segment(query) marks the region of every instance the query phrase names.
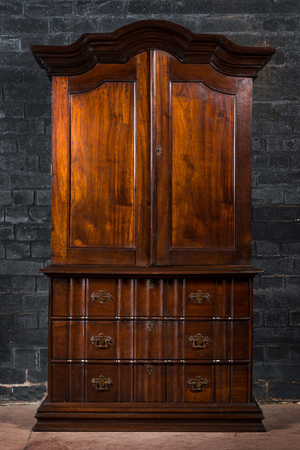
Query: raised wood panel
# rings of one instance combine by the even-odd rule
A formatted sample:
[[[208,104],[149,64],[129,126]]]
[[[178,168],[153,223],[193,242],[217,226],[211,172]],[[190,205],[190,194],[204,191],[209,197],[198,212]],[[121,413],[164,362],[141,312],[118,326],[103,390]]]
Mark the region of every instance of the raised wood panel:
[[[134,398],[136,402],[161,402],[165,401],[166,386],[165,379],[166,378],[165,367],[164,365],[148,364],[138,364],[134,366]]]
[[[162,279],[141,279],[143,280],[136,279],[135,304],[135,316],[161,316],[165,315],[166,309],[166,282]]]
[[[134,233],[134,188],[135,184],[134,173],[135,147],[134,125],[135,121],[134,83],[126,82],[106,82],[98,88],[83,94],[71,95],[71,193],[70,216],[70,247],[110,247],[131,248],[135,246]]]
[[[150,321],[137,321],[135,324],[135,359],[165,359],[167,351],[166,328],[166,321]]]
[[[234,96],[217,92],[200,83],[192,82],[172,82],[170,95],[171,107],[172,183],[171,190],[172,194],[171,205],[172,210],[171,233],[171,248],[232,249],[235,245],[235,225],[234,192],[235,188],[234,171],[235,158],[234,139]]]

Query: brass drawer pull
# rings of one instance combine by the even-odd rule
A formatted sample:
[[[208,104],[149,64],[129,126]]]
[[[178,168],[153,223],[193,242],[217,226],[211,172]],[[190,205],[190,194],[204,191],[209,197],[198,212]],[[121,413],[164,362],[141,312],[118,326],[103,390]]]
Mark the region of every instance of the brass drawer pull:
[[[102,375],[101,375],[97,378],[93,378],[91,381],[92,387],[100,391],[108,391],[112,385],[112,381],[110,378],[106,378]]]
[[[98,304],[102,304],[105,302],[111,301],[112,299],[112,295],[109,293],[103,292],[105,291],[101,290],[100,291],[96,293],[92,293],[91,298],[92,300],[96,300],[100,303]]]
[[[210,340],[208,336],[205,336],[205,337],[200,333],[197,334],[197,335],[189,337],[189,342],[194,349],[199,349],[199,350],[207,348],[210,342]]]
[[[110,344],[112,344],[112,340],[110,336],[106,336],[102,333],[101,333],[97,336],[93,336],[91,339],[92,344],[95,344],[97,348],[102,349],[106,349],[110,347]]]
[[[204,390],[208,385],[208,380],[206,379],[204,379],[198,375],[198,376],[195,377],[195,379],[190,379],[187,384],[187,385],[192,392],[200,392]]]
[[[208,293],[204,293],[203,291],[199,290],[195,293],[192,292],[189,296],[189,301],[194,301],[199,304],[201,304],[205,301],[209,301],[210,299],[210,294]]]

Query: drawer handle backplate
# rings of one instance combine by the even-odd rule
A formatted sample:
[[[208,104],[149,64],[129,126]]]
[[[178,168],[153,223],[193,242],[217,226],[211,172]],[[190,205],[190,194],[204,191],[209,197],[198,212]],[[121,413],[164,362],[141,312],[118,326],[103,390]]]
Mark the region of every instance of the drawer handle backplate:
[[[200,392],[204,390],[208,385],[208,380],[206,379],[204,379],[199,375],[194,378],[196,379],[190,379],[187,384],[187,385],[192,392]]]
[[[110,347],[110,344],[112,344],[112,340],[110,336],[106,336],[102,333],[101,333],[97,336],[93,336],[91,339],[92,344],[95,344],[97,348],[102,349],[106,349]]]
[[[210,342],[210,340],[208,336],[204,336],[200,333],[197,334],[197,335],[189,337],[189,343],[191,344],[192,348],[201,350],[207,348]]]
[[[101,375],[97,378],[93,378],[91,381],[92,387],[100,391],[107,391],[109,390],[111,385],[112,385],[112,381],[110,378],[106,378],[102,375]]]
[[[92,300],[96,300],[101,304],[103,304],[105,302],[107,302],[112,300],[112,295],[109,293],[104,292],[103,290],[98,291],[100,292],[92,293],[91,298]]]
[[[199,289],[196,293],[192,292],[189,296],[189,301],[194,301],[199,304],[201,304],[205,301],[209,301],[210,299],[210,294],[208,293],[206,293],[200,290]]]

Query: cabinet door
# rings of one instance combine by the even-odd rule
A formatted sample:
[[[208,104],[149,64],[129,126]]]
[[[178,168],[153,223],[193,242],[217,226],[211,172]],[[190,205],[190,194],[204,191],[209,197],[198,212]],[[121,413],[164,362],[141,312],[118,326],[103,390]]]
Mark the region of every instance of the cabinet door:
[[[152,243],[154,262],[158,264],[188,265],[207,264],[232,264],[250,261],[251,255],[250,202],[251,168],[251,104],[249,92],[252,88],[252,80],[245,78],[225,76],[206,64],[182,64],[176,58],[162,51],[156,51],[153,55],[153,65],[156,69],[153,84],[154,145],[156,150],[155,163],[155,180],[153,194],[155,201]]]
[[[123,64],[107,64],[97,65],[85,74],[68,77],[53,77],[53,174],[52,259],[54,263],[109,264],[147,264],[149,257],[150,190],[149,147],[150,112],[149,95],[149,53],[142,53]]]

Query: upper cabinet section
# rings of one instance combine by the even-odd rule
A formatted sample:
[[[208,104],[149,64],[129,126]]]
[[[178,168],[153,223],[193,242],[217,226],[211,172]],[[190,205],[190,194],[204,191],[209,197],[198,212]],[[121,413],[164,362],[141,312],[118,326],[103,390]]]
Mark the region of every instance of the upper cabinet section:
[[[130,25],[110,34],[84,35],[71,46],[61,47],[32,46],[33,53],[52,78],[53,88],[53,172],[52,195],[52,263],[57,264],[89,264],[142,266],[161,265],[192,266],[196,265],[251,264],[251,127],[252,79],[273,53],[275,49],[239,47],[219,35],[196,35],[177,25],[159,21],[145,21]]]

